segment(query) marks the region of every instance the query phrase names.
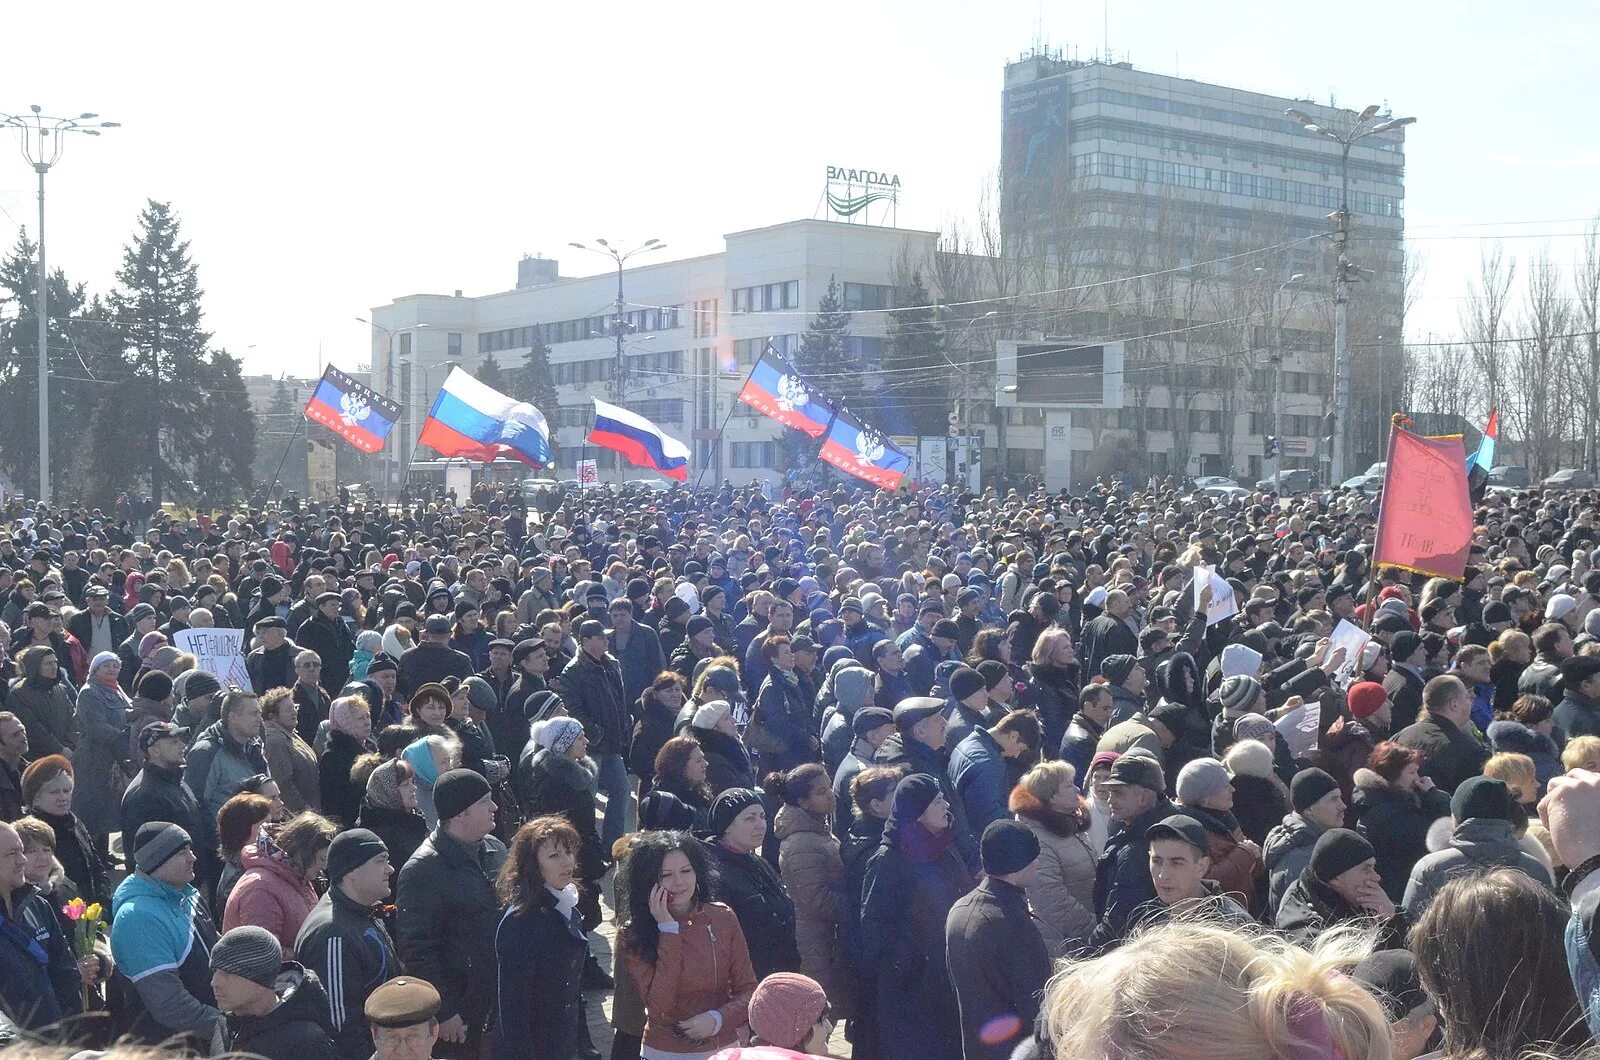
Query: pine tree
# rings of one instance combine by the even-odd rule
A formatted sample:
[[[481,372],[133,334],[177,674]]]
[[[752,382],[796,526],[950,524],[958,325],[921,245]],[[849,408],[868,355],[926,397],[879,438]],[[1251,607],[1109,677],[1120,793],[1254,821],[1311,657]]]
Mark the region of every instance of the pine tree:
[[[507,386],[504,373],[493,354],[488,353],[478,367],[475,373],[477,380],[492,389],[503,394],[507,393]]]
[[[205,418],[201,447],[206,457],[193,463],[193,475],[199,504],[204,508],[234,502],[247,492],[251,477],[251,464],[255,455],[257,425],[247,399],[240,361],[224,350],[213,352],[207,368],[211,391],[218,399],[211,414]],[[292,430],[296,419],[277,421]],[[291,411],[297,418],[302,411],[291,404]],[[303,460],[298,463],[303,471]]]
[[[304,497],[306,488],[306,463],[293,451],[285,459],[285,450],[293,438],[304,437],[311,424],[307,421],[301,426],[303,408],[297,408],[294,398],[285,381],[281,377],[276,383],[265,417],[265,422],[258,425],[256,460],[250,475],[251,486],[265,486],[272,482],[275,474],[280,477],[276,497],[292,489]],[[297,435],[297,424],[301,429]]]
[[[516,397],[535,406],[545,416],[550,432],[549,441],[552,457],[556,455],[559,408],[559,395],[554,382],[550,361],[550,350],[542,338],[543,325],[534,325],[534,341],[524,358],[523,364],[518,374],[520,378]]]
[[[208,490],[223,491],[225,477],[239,476],[236,487],[244,488],[254,447],[234,448],[253,439],[253,419],[234,360],[210,349],[211,334],[202,328],[201,290],[187,242],[180,239],[178,219],[168,204],[150,200],[140,215],[136,234],[126,248],[110,303],[122,340],[122,355],[132,377],[116,405],[120,413],[109,427],[118,431],[123,446],[137,455],[141,470],[148,475],[150,495],[158,504],[168,492],[187,498],[198,490],[197,469],[201,460],[216,463],[221,469],[204,474]],[[212,421],[218,417],[239,417],[251,422],[250,430],[217,430]],[[212,442],[229,447],[223,452],[207,448]],[[96,449],[103,452],[112,447],[109,439]]]
[[[943,353],[944,333],[919,272],[913,272],[909,280],[898,288],[896,304],[904,308],[893,315],[890,323],[888,348],[883,365],[885,384],[881,390],[886,417],[883,427],[890,433],[946,434],[951,372]]]

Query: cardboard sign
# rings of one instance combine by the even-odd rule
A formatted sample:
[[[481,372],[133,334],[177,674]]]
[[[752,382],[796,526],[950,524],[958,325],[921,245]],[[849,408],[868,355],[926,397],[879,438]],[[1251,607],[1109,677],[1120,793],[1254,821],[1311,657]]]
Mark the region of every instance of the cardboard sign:
[[[251,685],[243,654],[244,630],[216,628],[193,628],[175,632],[173,640],[177,650],[194,654],[197,659],[197,667],[210,673],[226,688],[233,686],[249,690]]]

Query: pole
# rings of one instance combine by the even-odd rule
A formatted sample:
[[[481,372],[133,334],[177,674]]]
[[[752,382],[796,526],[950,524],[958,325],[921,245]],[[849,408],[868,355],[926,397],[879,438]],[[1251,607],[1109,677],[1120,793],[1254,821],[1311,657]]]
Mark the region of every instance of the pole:
[[[48,359],[48,305],[45,239],[45,177],[49,166],[39,162],[35,166],[38,176],[38,209],[39,213],[38,244],[38,269],[36,299],[39,385],[38,404],[39,454],[39,502],[47,505],[51,498],[49,428]]]
[[[726,427],[739,404],[737,393],[730,402],[730,407],[721,424],[713,441],[713,452],[718,453],[718,461],[720,465],[721,444]],[[716,362],[714,349],[712,355],[713,389],[717,386],[715,379],[719,371],[719,366]],[[758,355],[740,388],[740,391],[753,375],[756,366],[761,361]],[[706,466],[702,465],[700,472],[696,479],[694,491],[698,492],[706,470]],[[824,441],[827,433],[823,433]]]
[[[1335,303],[1335,356],[1336,360],[1335,411],[1331,449],[1330,486],[1345,480],[1345,426],[1349,408],[1350,356],[1348,337],[1348,280],[1349,262],[1347,255],[1349,231],[1348,184],[1348,159],[1352,141],[1341,141],[1341,193],[1335,240],[1336,258],[1334,299]]]
[[[297,418],[288,442],[266,493],[266,503],[270,504],[272,494],[278,484],[282,469],[298,435],[304,420],[303,416]]]
[[[617,403],[620,407],[624,399],[626,370],[624,347],[624,304],[623,281],[624,259],[622,255],[615,255],[617,264],[617,289],[615,305],[614,329],[615,333],[615,354],[614,387]],[[623,483],[624,470],[620,459],[614,459],[617,475],[617,483],[620,490]]]

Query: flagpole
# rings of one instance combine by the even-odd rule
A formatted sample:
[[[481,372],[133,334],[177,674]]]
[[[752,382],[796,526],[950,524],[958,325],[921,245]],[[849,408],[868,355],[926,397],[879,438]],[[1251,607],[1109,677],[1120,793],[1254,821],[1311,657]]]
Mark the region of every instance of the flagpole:
[[[298,436],[305,418],[302,414],[296,421],[294,429],[291,433],[289,441],[280,460],[271,483],[266,492],[266,501],[270,503],[273,492],[276,488],[284,465],[295,440]]]
[[[712,452],[718,452],[727,426],[734,412],[741,403],[738,396],[753,376],[756,367],[760,362],[759,354],[740,386],[739,390],[732,398],[728,412],[718,429],[713,442]],[[712,393],[716,392],[716,381],[720,374],[714,347],[711,351],[711,363],[710,368],[712,384]],[[708,467],[703,465],[696,479],[693,491],[698,493]]]
[[[1386,452],[1385,475],[1386,481],[1379,507],[1373,542],[1373,560],[1369,563],[1367,612],[1365,623],[1366,631],[1370,633],[1377,609],[1377,590],[1379,565],[1376,561],[1377,550],[1382,540],[1383,517],[1389,492],[1387,488],[1387,478],[1394,465],[1394,452],[1397,435],[1404,417],[1400,412],[1391,415],[1388,445]]]

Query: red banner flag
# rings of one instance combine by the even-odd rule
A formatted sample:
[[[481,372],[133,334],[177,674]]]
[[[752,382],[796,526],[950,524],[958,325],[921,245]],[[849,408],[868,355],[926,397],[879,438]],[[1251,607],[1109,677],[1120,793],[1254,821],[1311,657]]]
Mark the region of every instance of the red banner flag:
[[[1474,520],[1466,482],[1464,445],[1459,435],[1437,438],[1422,437],[1395,426],[1391,431],[1388,459],[1378,518],[1373,565],[1396,567],[1428,575],[1461,580],[1467,564]]]

